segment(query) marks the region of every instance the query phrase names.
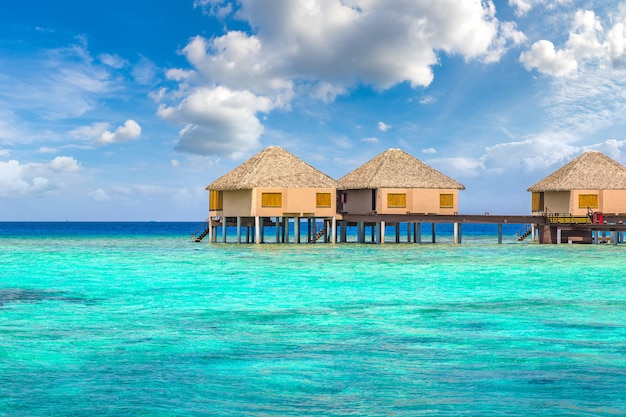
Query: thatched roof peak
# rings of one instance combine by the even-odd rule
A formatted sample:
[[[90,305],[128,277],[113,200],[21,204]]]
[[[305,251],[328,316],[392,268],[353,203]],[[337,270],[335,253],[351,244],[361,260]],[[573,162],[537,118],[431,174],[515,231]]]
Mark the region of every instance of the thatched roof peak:
[[[560,191],[579,190],[626,190],[626,167],[615,161],[599,151],[593,150],[584,153],[545,178],[528,188],[527,191],[534,192]]]
[[[207,190],[225,191],[230,190],[240,190],[258,188],[338,188],[338,183],[328,176],[279,146],[269,146],[206,187]]]
[[[442,189],[466,189],[463,185],[433,168],[407,153],[397,148],[391,148],[375,157],[338,180],[343,189],[405,188]]]

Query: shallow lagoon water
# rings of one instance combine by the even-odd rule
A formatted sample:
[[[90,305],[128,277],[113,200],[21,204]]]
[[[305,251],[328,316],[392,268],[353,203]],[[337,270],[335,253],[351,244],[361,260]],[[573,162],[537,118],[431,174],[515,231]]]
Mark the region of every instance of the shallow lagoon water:
[[[198,416],[202,415],[307,416],[525,415],[530,416],[613,416],[626,414],[626,286],[626,247],[606,245],[541,245],[515,242],[511,237],[502,245],[495,244],[496,237],[465,227],[464,244],[321,245],[251,245],[191,243],[189,237],[193,224],[62,224],[42,225],[4,223],[0,227],[0,416]]]

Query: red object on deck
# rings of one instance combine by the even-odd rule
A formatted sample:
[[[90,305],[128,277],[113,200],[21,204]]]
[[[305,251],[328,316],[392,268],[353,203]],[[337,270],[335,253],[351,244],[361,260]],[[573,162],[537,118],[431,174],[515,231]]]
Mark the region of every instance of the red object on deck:
[[[594,212],[592,222],[595,224],[603,224],[603,213],[601,212]]]

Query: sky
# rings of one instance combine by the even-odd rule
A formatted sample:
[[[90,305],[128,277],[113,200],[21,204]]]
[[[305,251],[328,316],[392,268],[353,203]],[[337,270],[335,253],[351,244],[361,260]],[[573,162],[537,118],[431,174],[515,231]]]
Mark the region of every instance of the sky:
[[[598,150],[626,165],[626,1],[600,0],[178,0],[57,0],[3,0],[0,6],[0,221],[203,221],[208,215],[207,185],[267,146],[279,145],[336,180],[388,148],[400,148],[466,186],[459,194],[459,212],[469,214],[530,214],[530,195],[527,188],[585,151]]]

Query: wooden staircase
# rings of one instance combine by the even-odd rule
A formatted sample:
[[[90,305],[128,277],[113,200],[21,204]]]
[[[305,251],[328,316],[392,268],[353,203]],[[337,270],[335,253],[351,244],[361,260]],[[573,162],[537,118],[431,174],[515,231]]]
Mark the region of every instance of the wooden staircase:
[[[210,231],[210,227],[209,218],[207,218],[204,222],[199,225],[197,229],[193,232],[192,236],[192,240],[194,240],[194,242],[200,242],[208,235]]]
[[[532,232],[532,226],[528,226],[527,224],[527,228],[525,232],[521,234],[518,233],[518,241],[524,241]]]

